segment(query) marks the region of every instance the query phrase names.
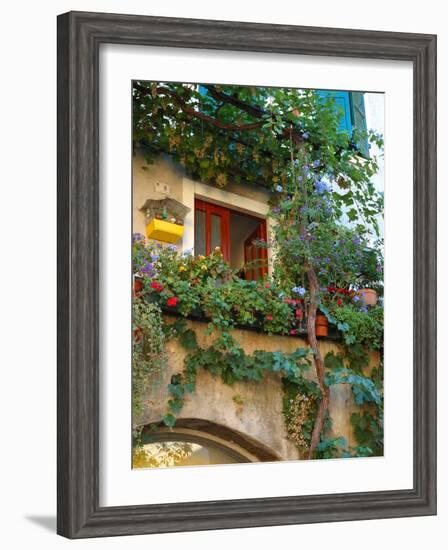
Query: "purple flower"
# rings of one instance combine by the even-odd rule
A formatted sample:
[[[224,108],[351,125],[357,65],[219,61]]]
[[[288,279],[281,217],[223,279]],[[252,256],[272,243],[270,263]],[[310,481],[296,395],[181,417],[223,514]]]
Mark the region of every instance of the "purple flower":
[[[362,306],[360,309],[361,312],[366,313],[367,313],[368,310],[366,306]]]
[[[360,239],[356,238],[352,240],[353,244],[358,246],[358,244],[359,246],[361,242]]]
[[[319,160],[315,160],[316,161],[313,161],[312,165],[314,166],[312,167],[316,167],[320,166],[320,162]]]
[[[157,261],[158,260],[160,256],[157,254],[152,254],[151,256],[151,260],[153,261]]]
[[[302,138],[306,140],[309,138],[309,133],[307,132],[305,132],[302,134]]]
[[[314,184],[315,190],[317,194],[322,195],[322,194],[331,192],[331,188],[325,183],[322,181],[316,181]]]
[[[148,274],[152,272],[154,268],[154,266],[152,263],[148,263],[140,269],[142,273],[146,273]]]
[[[132,240],[134,243],[140,241],[144,240],[145,236],[140,233],[134,233],[132,236]]]
[[[292,290],[292,292],[296,293],[303,297],[305,295],[306,291],[306,289],[302,287],[294,287],[290,290]]]
[[[298,176],[297,180],[300,182],[302,182],[303,178],[302,176]]]
[[[353,301],[355,302],[358,302],[360,299],[358,295],[356,295],[353,297]]]
[[[280,208],[278,207],[274,207],[273,209],[272,207],[272,212],[276,214],[280,212]]]
[[[177,251],[177,247],[175,245],[171,244],[166,247],[170,250],[175,251]]]

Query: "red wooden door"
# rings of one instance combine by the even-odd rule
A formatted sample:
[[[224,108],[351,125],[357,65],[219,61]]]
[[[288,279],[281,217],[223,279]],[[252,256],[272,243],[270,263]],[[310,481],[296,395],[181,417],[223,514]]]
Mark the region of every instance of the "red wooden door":
[[[230,262],[230,228],[229,224],[230,218],[230,212],[228,209],[203,201],[199,199],[195,199],[195,255],[209,255],[216,247],[220,247],[225,260]]]
[[[254,243],[254,241],[262,241],[266,242],[267,233],[266,230],[266,222],[262,219],[259,225],[255,231],[246,239],[244,246],[245,262],[247,266],[246,271],[246,280],[254,280],[261,279],[268,273],[267,254],[267,249]]]

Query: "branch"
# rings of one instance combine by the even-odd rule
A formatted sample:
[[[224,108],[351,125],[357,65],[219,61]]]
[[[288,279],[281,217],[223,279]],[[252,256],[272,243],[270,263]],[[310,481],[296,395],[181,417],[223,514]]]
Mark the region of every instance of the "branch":
[[[210,85],[206,85],[205,87],[213,98],[224,102],[229,103],[253,116],[260,118],[264,118],[273,115],[257,106],[251,105],[241,100],[235,95],[231,96],[222,92],[219,92],[214,86]]]
[[[325,384],[325,371],[323,359],[318,348],[316,335],[315,324],[317,309],[317,295],[319,286],[317,277],[313,267],[309,267],[307,271],[307,275],[309,283],[310,297],[310,302],[308,314],[308,340],[310,345],[315,351],[315,363],[317,376],[320,389],[322,393],[322,398],[320,402],[313,429],[308,458],[311,459],[313,453],[319,442],[324,425],[325,419],[329,404],[329,389]]]
[[[225,123],[213,117],[207,115],[187,105],[177,93],[165,87],[156,87],[157,94],[162,95],[164,94],[170,96],[183,112],[191,116],[205,121],[218,128],[229,131],[248,131],[260,128],[264,125],[265,121],[259,121],[240,125]],[[134,88],[144,95],[151,94],[151,90],[144,87],[134,82]]]

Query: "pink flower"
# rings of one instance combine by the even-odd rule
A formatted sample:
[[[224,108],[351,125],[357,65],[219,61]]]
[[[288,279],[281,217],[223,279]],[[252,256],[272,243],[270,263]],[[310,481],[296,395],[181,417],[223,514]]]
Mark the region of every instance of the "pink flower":
[[[266,320],[271,321],[273,320],[273,316],[270,314],[266,316]]]
[[[295,329],[291,329],[290,332],[291,335],[295,335],[296,334],[296,330]]]

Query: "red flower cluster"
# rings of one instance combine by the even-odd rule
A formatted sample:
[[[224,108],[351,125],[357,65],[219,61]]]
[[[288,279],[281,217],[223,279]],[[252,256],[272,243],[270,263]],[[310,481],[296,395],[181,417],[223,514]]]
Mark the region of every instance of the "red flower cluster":
[[[178,297],[169,297],[167,301],[167,305],[170,307],[175,307],[178,303]]]
[[[163,288],[163,285],[157,281],[153,281],[150,286],[155,290],[158,292],[161,292]]]
[[[266,320],[271,321],[273,320],[273,316],[271,314],[267,314],[269,315],[266,315]]]
[[[343,302],[341,298],[339,296],[337,300],[337,304],[340,308],[343,304]]]
[[[302,301],[301,299],[297,299],[285,298],[284,301],[289,304],[292,305],[297,305],[301,303]]]
[[[336,293],[344,295],[350,295],[351,293],[351,291],[349,290],[336,287],[332,286],[328,286],[326,290],[330,293]]]

